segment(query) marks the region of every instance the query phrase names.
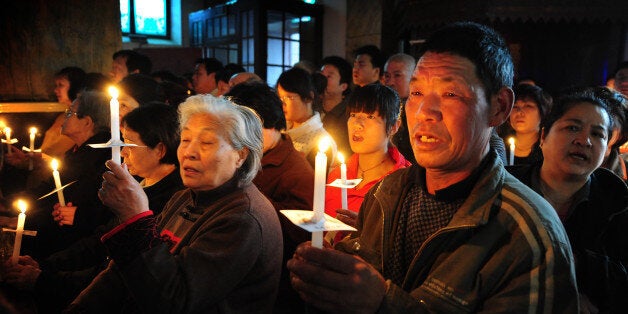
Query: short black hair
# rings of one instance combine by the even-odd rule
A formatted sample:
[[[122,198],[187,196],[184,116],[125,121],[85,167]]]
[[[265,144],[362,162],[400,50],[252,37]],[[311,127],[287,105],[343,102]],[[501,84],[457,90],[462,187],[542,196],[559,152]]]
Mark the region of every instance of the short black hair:
[[[483,84],[487,92],[487,99],[490,100],[491,95],[495,94],[503,87],[512,87],[514,75],[514,67],[511,56],[505,41],[494,29],[484,25],[472,22],[457,22],[448,25],[438,30],[431,35],[421,47],[419,54],[421,56],[427,52],[442,53],[451,53],[470,60],[475,66],[476,70],[476,74]]]
[[[570,109],[575,106],[584,102],[600,107],[607,113],[610,123],[607,136],[611,137],[613,126],[613,117],[611,109],[608,103],[593,90],[587,87],[574,87],[561,92],[556,102],[552,106],[543,123],[543,127],[545,134],[548,134],[554,123],[559,119]]]
[[[86,74],[84,70],[78,67],[70,66],[72,67],[66,67],[60,70],[55,74],[55,78],[64,78],[68,80],[69,84],[68,96],[71,101],[75,100],[79,92],[83,90],[85,86]]]
[[[114,60],[119,57],[126,57],[126,65],[128,72],[138,70],[139,73],[147,75],[151,74],[152,67],[152,63],[149,57],[143,54],[137,52],[133,50],[119,50],[112,55]]]
[[[281,86],[285,90],[289,92],[298,94],[304,101],[312,101],[312,109],[315,111],[319,111],[323,108],[319,101],[317,101],[318,97],[317,90],[312,75],[304,69],[294,67],[282,73],[278,79],[277,86]]]
[[[386,132],[390,132],[397,121],[398,121],[400,113],[400,100],[398,94],[391,88],[379,83],[372,83],[361,87],[357,87],[349,97],[346,109],[347,115],[353,112],[363,112],[371,114],[377,111],[384,120],[386,125]]]
[[[322,66],[328,65],[332,65],[339,71],[340,79],[339,83],[344,83],[348,84],[347,89],[343,93],[343,95],[347,95],[351,92],[352,76],[352,67],[350,63],[345,59],[341,57],[337,56],[329,56],[322,59]]]
[[[275,129],[280,131],[286,129],[286,122],[282,107],[282,102],[275,91],[264,82],[250,81],[252,82],[244,82],[236,85],[225,94],[226,97],[231,97],[232,101],[240,105],[248,107],[257,112],[263,122],[264,129]]]
[[[177,111],[174,107],[158,102],[152,102],[136,108],[122,118],[121,123],[125,128],[129,128],[138,133],[142,142],[153,150],[160,142],[164,144],[166,151],[164,155],[159,161],[163,164],[171,164],[178,165],[177,151],[180,137]]]
[[[84,91],[95,91],[106,92],[109,86],[113,84],[112,80],[110,77],[103,74],[99,72],[90,72],[86,74],[85,81]]]
[[[542,120],[543,118],[550,110],[553,99],[549,94],[543,91],[543,89],[537,86],[523,83],[525,84],[519,84],[514,87],[515,101],[520,100],[529,100],[535,103],[539,111],[539,114]]]
[[[616,150],[628,140],[628,99],[621,93],[606,87],[601,86],[591,88],[594,94],[606,102],[610,108],[611,114],[617,124],[619,124],[620,132],[620,136],[610,149]]]
[[[371,59],[371,62],[374,68],[379,68],[381,76],[384,72],[384,67],[387,57],[377,46],[373,45],[365,45],[355,49],[353,54],[355,58],[359,55],[369,55]]]
[[[235,74],[238,73],[245,72],[245,70],[241,65],[233,63],[229,63],[224,66],[224,68],[216,72],[215,79],[217,84],[220,80],[221,81],[225,83],[229,83],[230,78]]]
[[[213,58],[200,58],[196,60],[195,64],[203,64],[208,75],[212,73],[217,72],[223,69],[223,63],[217,59],[212,57]]]
[[[176,108],[190,96],[191,92],[185,87],[179,84],[169,81],[165,80],[158,83],[160,87],[163,92],[165,98],[164,102],[167,104]]]
[[[140,105],[140,106],[152,101],[156,101],[165,102],[165,95],[158,82],[150,76],[142,74],[130,74],[122,79],[117,85],[121,89],[128,95],[134,98]]]

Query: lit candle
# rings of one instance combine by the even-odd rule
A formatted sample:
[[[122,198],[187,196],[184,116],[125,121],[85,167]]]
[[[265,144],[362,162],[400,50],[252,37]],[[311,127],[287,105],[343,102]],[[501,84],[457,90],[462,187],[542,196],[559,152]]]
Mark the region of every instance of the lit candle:
[[[112,160],[118,164],[121,164],[120,150],[120,146],[116,146],[117,143],[120,142],[120,136],[119,123],[120,125],[119,116],[119,104],[118,99],[119,91],[114,87],[112,86],[108,89],[111,96],[110,107],[110,121],[111,139],[110,143],[114,145],[110,148],[112,149]]]
[[[8,149],[7,154],[10,155],[12,154],[10,146],[11,144],[11,132],[12,132],[11,128],[5,126],[4,131],[6,137],[7,151]]]
[[[325,187],[327,168],[327,157],[325,153],[330,144],[329,139],[326,137],[319,141],[319,150],[315,158],[315,174],[314,191],[313,208],[314,214],[312,220],[316,223],[322,222],[324,219],[325,191]],[[323,244],[323,231],[316,231],[312,233],[312,246],[319,248],[322,248]]]
[[[512,136],[508,139],[510,151],[509,160],[509,165],[514,165],[515,149],[515,140]]]
[[[17,206],[21,213],[18,215],[18,219],[16,232],[14,245],[13,249],[12,260],[13,264],[17,264],[19,258],[23,233],[25,221],[26,215],[25,217],[25,212],[27,208],[27,203],[22,200],[17,200]]]
[[[337,157],[341,164],[340,165],[341,183],[346,186],[347,178],[347,167],[344,161],[344,157],[342,153],[338,153]],[[342,209],[348,209],[347,200],[347,188],[342,186],[341,191],[341,205]]]
[[[33,127],[32,126],[29,130],[30,136],[30,143],[29,148],[30,150],[29,155],[31,155],[31,157],[29,160],[29,170],[33,170],[33,161],[32,156],[35,150],[35,137],[37,132],[37,128]]]
[[[64,198],[63,191],[61,188],[62,187],[59,173],[57,169],[58,167],[58,161],[54,158],[51,163],[51,166],[53,170],[53,176],[55,184],[56,189],[58,190],[57,192],[59,203],[62,206],[66,206]]]
[[[37,128],[33,127],[32,126],[29,130],[30,136],[30,144],[29,148],[31,152],[32,153],[35,149],[34,150],[35,144],[35,137],[37,132]]]

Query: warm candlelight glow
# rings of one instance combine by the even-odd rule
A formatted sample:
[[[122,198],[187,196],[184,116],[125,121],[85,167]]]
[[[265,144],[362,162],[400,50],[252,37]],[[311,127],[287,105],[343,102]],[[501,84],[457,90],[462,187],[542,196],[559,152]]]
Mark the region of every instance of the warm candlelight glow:
[[[29,129],[29,133],[32,135],[35,135],[37,133],[37,129],[36,127],[32,127]]]
[[[117,88],[113,86],[110,86],[108,90],[109,93],[112,98],[118,98],[119,94],[119,92]]]
[[[343,185],[347,183],[347,167],[345,163],[344,157],[341,153],[337,153],[337,157],[340,162],[341,181]],[[341,190],[341,205],[342,209],[348,209],[347,189],[346,187],[342,187]]]
[[[58,199],[61,206],[66,206],[64,197],[63,192],[61,189],[62,187],[60,176],[60,174],[57,169],[58,169],[58,161],[54,158],[51,163],[51,166],[53,170],[53,177],[55,185],[55,187],[57,190]]]
[[[16,206],[23,215],[26,211],[28,206],[26,202],[25,201],[20,199],[16,201]]]
[[[319,146],[318,144],[319,150],[320,152],[324,152],[328,149],[331,144],[329,138],[327,137],[323,137],[319,142]]]
[[[319,150],[315,158],[315,168],[314,166],[315,174],[314,180],[313,217],[313,221],[317,223],[324,223],[325,187],[327,171],[327,156],[324,154],[330,145],[330,141],[328,137],[323,137],[319,142]],[[323,242],[323,231],[316,231],[312,233],[312,247],[322,248]]]
[[[514,145],[515,144],[515,140],[514,137],[510,137],[508,140],[508,141],[510,145]]]
[[[5,134],[8,140],[9,138],[10,140],[11,132],[12,131],[10,127],[6,127],[3,129]]]
[[[27,206],[26,202],[22,200],[17,200],[16,205],[21,212],[18,217],[15,240],[13,249],[13,253],[11,259],[13,264],[17,264],[19,259],[21,247],[22,237],[24,229],[25,221],[26,216],[25,213]]]

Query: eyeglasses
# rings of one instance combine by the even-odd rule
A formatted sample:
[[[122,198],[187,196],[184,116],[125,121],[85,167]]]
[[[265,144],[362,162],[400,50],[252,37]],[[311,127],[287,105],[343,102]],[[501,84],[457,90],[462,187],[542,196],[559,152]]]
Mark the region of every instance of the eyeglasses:
[[[77,112],[75,112],[70,109],[66,109],[65,112],[65,118],[69,118],[73,115],[77,115]]]

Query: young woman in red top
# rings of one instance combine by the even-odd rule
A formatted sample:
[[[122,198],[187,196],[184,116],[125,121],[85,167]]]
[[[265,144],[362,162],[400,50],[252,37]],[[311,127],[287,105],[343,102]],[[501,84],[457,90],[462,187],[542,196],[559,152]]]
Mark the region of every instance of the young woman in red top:
[[[342,208],[341,201],[341,188],[327,186],[326,191],[326,199],[325,210],[328,215],[335,217],[350,225],[355,225],[355,220],[364,197],[368,190],[387,175],[398,169],[406,167],[410,165],[393,145],[390,140],[399,127],[400,102],[397,93],[389,87],[374,82],[356,89],[349,98],[347,108],[349,115],[347,124],[351,149],[354,153],[347,161],[347,179],[363,179],[358,185],[347,190],[347,208]],[[328,176],[328,184],[340,177],[340,166],[333,169]]]

